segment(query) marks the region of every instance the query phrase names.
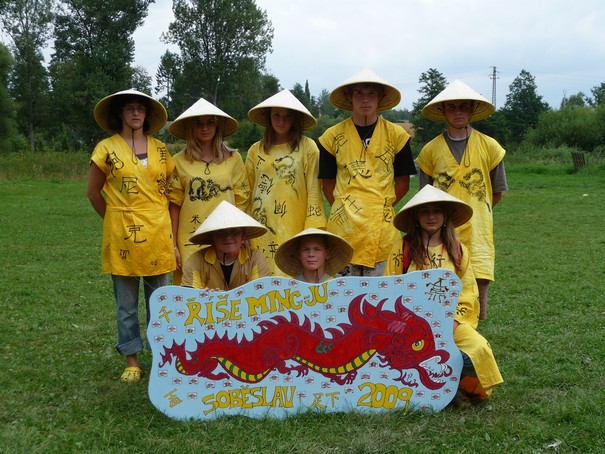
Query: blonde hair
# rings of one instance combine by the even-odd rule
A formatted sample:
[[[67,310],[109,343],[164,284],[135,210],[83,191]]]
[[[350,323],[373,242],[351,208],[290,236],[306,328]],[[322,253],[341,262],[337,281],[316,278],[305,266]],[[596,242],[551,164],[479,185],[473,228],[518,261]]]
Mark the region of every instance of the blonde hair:
[[[187,144],[184,150],[185,157],[191,162],[202,161],[203,153],[201,144],[196,135],[196,121],[202,116],[200,116],[187,119],[187,125],[186,129],[187,133]],[[213,139],[213,159],[214,163],[219,164],[231,156],[234,150],[227,147],[223,141],[224,127],[224,121],[222,118],[215,116],[211,116],[216,121],[216,127]]]
[[[288,144],[290,152],[296,151],[298,148],[302,139],[304,117],[302,113],[292,109],[288,109],[293,115],[293,123],[288,134]],[[271,108],[266,108],[264,111],[267,126],[265,128],[264,135],[260,143],[262,150],[268,154],[272,146],[276,145],[276,133],[271,122]]]

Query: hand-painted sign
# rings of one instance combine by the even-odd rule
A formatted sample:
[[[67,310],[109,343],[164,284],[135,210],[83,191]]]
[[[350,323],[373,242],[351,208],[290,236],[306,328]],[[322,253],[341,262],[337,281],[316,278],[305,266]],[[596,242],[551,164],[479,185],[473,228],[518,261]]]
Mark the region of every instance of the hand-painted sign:
[[[212,291],[173,286],[162,287],[153,293],[150,304],[151,319],[148,330],[153,356],[149,387],[150,399],[156,407],[170,417],[207,419],[225,415],[241,414],[253,417],[282,417],[308,410],[335,411],[442,410],[455,395],[462,366],[461,355],[453,340],[453,321],[461,284],[457,276],[449,270],[435,269],[398,276],[337,278],[321,284],[312,284],[280,277],[266,277],[229,291]]]

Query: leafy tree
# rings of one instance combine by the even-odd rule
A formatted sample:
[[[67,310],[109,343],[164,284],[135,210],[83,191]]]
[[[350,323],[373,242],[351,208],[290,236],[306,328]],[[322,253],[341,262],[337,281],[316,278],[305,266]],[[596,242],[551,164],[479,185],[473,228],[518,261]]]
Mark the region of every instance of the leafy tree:
[[[568,98],[569,97],[564,97],[561,103],[560,109],[566,108],[583,107],[589,104],[590,100],[583,92],[579,92],[578,94],[572,95]]]
[[[329,97],[331,93],[327,90],[323,89],[318,96],[316,102],[319,117],[326,116],[332,117],[332,118],[336,116],[339,109],[335,108],[330,101]]]
[[[274,75],[268,74],[261,74],[261,99],[264,100],[277,93],[281,90],[280,86],[279,81]]]
[[[156,86],[155,93],[158,94],[163,91],[166,95],[160,99],[168,110],[169,118],[175,118],[179,113],[172,110],[172,99],[174,95],[174,81],[182,71],[182,63],[179,55],[166,50],[166,52],[161,57],[159,66],[156,73]]]
[[[133,33],[147,15],[148,7],[152,0],[105,0],[101,2],[94,0],[62,0],[60,8],[55,20],[55,53],[52,57],[50,67],[53,92],[53,102],[57,120],[57,130],[61,130],[65,124],[70,126],[71,132],[67,134],[77,137],[81,140],[70,140],[72,147],[91,147],[104,134],[94,123],[92,112],[95,105],[101,98],[111,93],[129,88],[134,80],[135,70],[131,67],[134,57],[134,46]]]
[[[596,86],[591,89],[591,92],[593,96],[593,100],[590,101],[591,104],[596,106],[605,105],[605,82],[603,82],[598,86]]]
[[[175,91],[180,95],[174,97],[175,109],[182,110],[194,102],[200,97],[204,97],[238,118],[244,118],[251,106],[261,101],[262,75],[267,53],[272,50],[273,28],[265,12],[259,9],[253,0],[173,0],[174,21],[162,36],[164,42],[177,45],[183,65],[182,72],[174,83]]]
[[[309,104],[309,105],[312,104],[312,97],[310,93],[309,84],[307,79],[305,82],[305,86],[304,90],[305,98]]]
[[[578,106],[574,108],[565,108],[557,111],[549,110],[540,115],[537,126],[527,131],[524,142],[539,147],[555,147],[566,146],[590,152],[603,144],[605,128],[596,112],[598,109],[582,106]]]
[[[506,97],[506,103],[502,110],[505,116],[511,135],[511,140],[516,143],[521,142],[527,130],[537,125],[540,115],[549,110],[548,104],[542,101],[542,97],[537,94],[537,88],[534,77],[527,70],[522,70],[519,75],[513,81],[509,87],[509,92]]]
[[[14,138],[16,133],[15,122],[15,114],[13,102],[8,91],[8,75],[14,62],[6,46],[0,44],[0,151],[12,150],[11,142]]]
[[[477,130],[494,138],[502,145],[509,143],[510,139],[510,133],[505,115],[501,110],[497,110],[492,115],[485,119],[472,124]]]
[[[289,90],[309,111],[313,114],[316,115],[313,111],[317,110],[313,105],[313,100],[310,95],[308,91],[308,81],[305,88],[299,83],[295,83],[293,87]]]
[[[40,128],[48,105],[48,94],[49,90],[47,72],[42,63],[44,59],[41,51],[50,36],[52,16],[51,12],[52,0],[15,0],[10,2],[0,2],[0,21],[4,30],[10,37],[13,43],[11,47],[15,62],[11,79],[11,91],[18,107],[18,114],[19,128],[28,138],[30,149],[34,151],[36,140],[36,130]]]
[[[423,117],[421,113],[423,107],[442,91],[447,87],[447,79],[436,69],[431,68],[426,72],[422,73],[419,79],[420,87],[418,91],[421,95],[413,105],[412,114],[410,120],[414,127],[415,132],[414,139],[418,144],[425,144],[443,131],[443,124],[428,120]]]
[[[152,79],[145,68],[141,66],[135,66],[132,71],[131,81],[129,87],[137,90],[144,93],[151,93],[152,89]]]

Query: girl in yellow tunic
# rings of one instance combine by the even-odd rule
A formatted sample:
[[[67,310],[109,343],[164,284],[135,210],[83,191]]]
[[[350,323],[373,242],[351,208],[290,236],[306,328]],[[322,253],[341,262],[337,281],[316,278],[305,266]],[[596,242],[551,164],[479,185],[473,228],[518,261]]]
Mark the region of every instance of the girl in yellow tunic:
[[[247,212],[269,230],[267,234],[250,242],[266,255],[273,274],[284,275],[275,264],[274,257],[280,244],[306,228],[324,228],[326,223],[323,204],[323,198],[318,177],[318,165],[319,153],[315,142],[302,134],[303,131],[311,129],[316,126],[316,121],[303,104],[286,89],[259,104],[249,111],[250,120],[264,127],[265,131],[263,139],[251,146],[246,159],[246,171],[251,191]]]
[[[228,201],[245,211],[249,194],[249,189],[243,159],[238,151],[227,147],[223,140],[237,131],[239,125],[237,121],[221,110],[201,97],[197,102],[180,115],[169,127],[169,132],[176,137],[187,141],[186,148],[174,156],[176,167],[170,186],[170,211],[174,233],[177,268],[173,274],[173,284],[180,285],[182,277],[182,269],[188,258],[201,247],[189,241],[190,237],[206,218],[222,200]]]
[[[455,227],[467,222],[473,214],[472,208],[458,199],[434,187],[427,185],[414,196],[400,211],[394,219],[395,226],[406,234],[404,239],[402,267],[400,272],[412,271],[435,268],[446,268],[456,272],[462,283],[462,290],[459,297],[454,323],[454,341],[463,354],[464,363],[458,398],[475,399],[486,399],[493,387],[503,382],[491,348],[486,339],[476,331],[479,318],[478,288],[475,280],[468,250],[457,238]]]
[[[170,272],[175,268],[172,233],[167,198],[167,183],[174,169],[174,163],[164,144],[150,136],[161,129],[166,121],[166,112],[162,104],[147,95],[134,90],[126,90],[109,96],[101,100],[94,109],[95,120],[103,129],[114,134],[97,145],[92,153],[87,192],[88,197],[95,210],[103,219],[102,271],[112,275],[116,307],[118,338],[117,351],[127,357],[127,366],[120,379],[125,382],[134,383],[140,381],[142,371],[139,365],[137,354],[143,349],[138,314],[139,281],[143,279],[148,323],[149,319],[149,299],[153,291],[160,286],[168,285]]]

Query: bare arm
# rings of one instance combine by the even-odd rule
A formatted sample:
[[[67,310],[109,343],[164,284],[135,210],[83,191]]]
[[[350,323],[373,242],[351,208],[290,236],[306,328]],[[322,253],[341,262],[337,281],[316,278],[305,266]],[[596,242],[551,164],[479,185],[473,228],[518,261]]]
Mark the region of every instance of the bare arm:
[[[409,185],[410,177],[408,176],[396,176],[395,179],[395,195],[396,199],[392,206],[395,206],[407,193],[409,189]]]
[[[496,206],[496,205],[502,198],[503,193],[501,192],[497,192],[499,193],[494,193],[492,196],[492,208]]]
[[[175,253],[177,269],[182,270],[181,256],[177,244],[177,238],[179,222],[180,213],[181,207],[175,203],[169,202],[169,211],[171,220],[173,236],[174,248],[174,253]]]
[[[333,194],[336,182],[336,179],[323,179],[321,180],[322,184],[322,189],[324,194],[330,205],[333,205],[334,201],[334,196]]]
[[[102,189],[106,181],[106,176],[95,163],[91,162],[88,178],[87,195],[91,204],[97,213],[103,218],[104,218],[106,210],[106,202],[102,193]]]

